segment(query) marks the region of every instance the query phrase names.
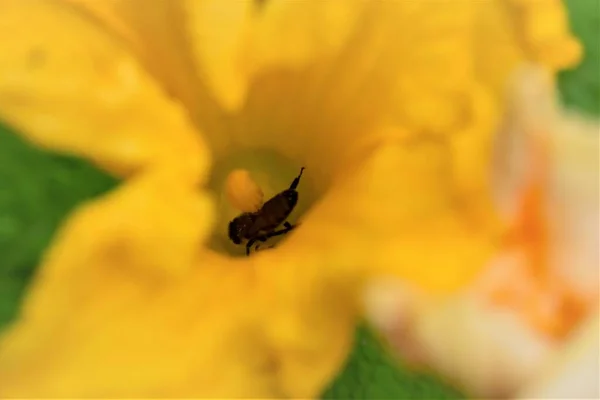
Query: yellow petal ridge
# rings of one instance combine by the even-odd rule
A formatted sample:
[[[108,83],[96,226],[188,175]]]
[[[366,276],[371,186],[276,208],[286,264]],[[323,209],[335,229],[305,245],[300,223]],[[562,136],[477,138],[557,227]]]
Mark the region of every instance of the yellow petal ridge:
[[[171,96],[183,103],[194,122],[206,130],[216,130],[216,124],[221,116],[221,111],[207,87],[206,83],[199,78],[188,35],[186,29],[186,14],[181,1],[163,0],[115,0],[107,1],[85,0],[54,0],[65,4],[85,17],[97,23],[101,29],[114,36],[134,55],[146,70],[156,78],[163,89]]]
[[[521,33],[526,45],[526,49],[531,55],[533,60],[545,65],[555,71],[574,66],[581,61],[583,49],[579,41],[572,36],[569,31],[568,22],[564,3],[559,0],[505,0],[513,5],[521,21]]]
[[[149,375],[167,381],[181,378],[182,368],[165,360],[152,362],[146,370],[146,378],[136,372],[139,359],[153,359],[148,350],[152,343],[162,348],[159,353],[182,347],[169,340],[175,335],[184,334],[187,318],[178,321],[176,307],[163,308],[169,300],[169,290],[199,271],[198,255],[204,239],[211,229],[212,202],[204,195],[175,181],[170,171],[154,170],[135,178],[103,198],[82,206],[59,232],[54,245],[48,253],[32,286],[20,320],[9,331],[0,345],[0,396],[5,397],[75,397],[88,393],[105,396],[141,393]],[[181,296],[173,304],[185,304],[186,299]],[[47,333],[40,337],[40,329]],[[172,334],[164,336],[169,328]],[[99,337],[93,332],[103,332]]]
[[[204,75],[214,93],[226,109],[239,109],[244,101],[249,84],[249,69],[243,57],[243,52],[247,44],[248,32],[251,27],[251,20],[254,16],[255,5],[253,0],[199,0],[186,0],[184,5],[188,20],[188,34],[191,39],[192,49],[196,57],[200,73]]]
[[[0,34],[11,39],[0,42],[0,116],[36,144],[54,150],[86,157],[115,174],[126,176],[150,163],[161,164],[168,168],[179,169],[182,180],[200,181],[208,166],[209,155],[199,136],[181,107],[166,97],[154,81],[138,64],[135,59],[117,40],[71,9],[51,0],[4,1],[0,7]],[[40,29],[33,30],[21,23],[25,19]]]
[[[280,247],[282,252],[289,245],[289,251],[302,254],[314,251],[337,254],[340,259],[338,267],[330,266],[325,273],[342,278],[374,276],[382,274],[400,277],[433,294],[452,293],[474,278],[493,249],[494,229],[479,219],[474,219],[469,210],[462,207],[454,192],[452,159],[447,144],[440,140],[424,138],[383,143],[374,148],[361,165],[347,172],[329,192],[320,204],[314,206],[303,223],[303,229],[299,230]],[[432,253],[425,250],[432,242],[440,250]],[[343,226],[353,226],[353,230],[343,230]],[[353,193],[350,199],[346,193]]]
[[[200,74],[205,77],[214,94],[224,109],[231,112],[238,111],[245,103],[247,94],[254,78],[265,72],[282,69],[300,69],[318,58],[332,57],[345,45],[356,23],[363,5],[361,1],[351,0],[332,0],[325,3],[313,0],[301,1],[270,0],[259,8],[253,0],[188,0],[183,3],[187,14],[187,30]]]

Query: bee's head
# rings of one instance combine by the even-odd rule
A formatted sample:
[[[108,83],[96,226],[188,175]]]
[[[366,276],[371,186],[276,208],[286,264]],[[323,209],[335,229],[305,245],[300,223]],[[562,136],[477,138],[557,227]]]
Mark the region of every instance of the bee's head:
[[[228,235],[231,241],[236,244],[241,244],[243,239],[246,239],[246,234],[248,230],[252,225],[254,221],[250,213],[245,213],[235,218],[229,223],[228,230]]]
[[[238,218],[236,218],[229,223],[228,230],[228,235],[231,241],[236,244],[241,244],[240,231],[239,227],[238,226]]]

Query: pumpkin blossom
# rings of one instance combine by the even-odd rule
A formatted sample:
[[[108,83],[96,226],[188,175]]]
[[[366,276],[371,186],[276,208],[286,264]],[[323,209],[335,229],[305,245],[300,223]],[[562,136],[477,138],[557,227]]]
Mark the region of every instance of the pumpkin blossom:
[[[581,48],[570,35],[560,2],[512,0],[433,2],[296,1],[138,0],[6,0],[0,3],[0,34],[9,40],[0,41],[0,117],[38,147],[82,157],[123,180],[117,189],[79,207],[64,223],[43,259],[17,319],[0,340],[0,397],[256,397],[316,397],[341,368],[351,347],[355,325],[363,314],[361,295],[370,279],[391,275],[440,300],[471,284],[501,245],[505,228],[490,198],[487,172],[495,129],[502,115],[504,82],[519,62],[532,59],[554,72],[577,63]],[[245,248],[229,243],[226,224],[246,206],[253,207],[289,186],[301,167],[306,167],[299,187],[300,201],[292,218],[302,222],[273,249],[242,257]]]

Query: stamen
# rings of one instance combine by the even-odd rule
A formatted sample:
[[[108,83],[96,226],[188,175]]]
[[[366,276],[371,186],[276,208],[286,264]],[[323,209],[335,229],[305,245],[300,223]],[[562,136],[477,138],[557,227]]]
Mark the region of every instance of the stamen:
[[[243,169],[236,169],[229,174],[226,180],[226,191],[228,200],[233,207],[243,212],[255,212],[263,205],[264,195],[259,185],[253,179],[248,171]]]

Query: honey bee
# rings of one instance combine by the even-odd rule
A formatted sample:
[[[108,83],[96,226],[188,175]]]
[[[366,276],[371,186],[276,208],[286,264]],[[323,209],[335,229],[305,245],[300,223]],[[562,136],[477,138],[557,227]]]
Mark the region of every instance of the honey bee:
[[[250,255],[250,249],[257,241],[264,242],[272,237],[283,235],[294,229],[296,226],[291,224],[286,220],[296,206],[298,199],[298,193],[296,189],[299,184],[304,168],[302,167],[299,174],[293,181],[289,188],[279,193],[264,203],[258,211],[252,212],[246,212],[241,214],[230,222],[228,228],[228,235],[231,241],[236,244],[241,244],[243,240],[247,240],[246,249],[246,255]],[[283,223],[283,228],[278,230],[276,229]]]

